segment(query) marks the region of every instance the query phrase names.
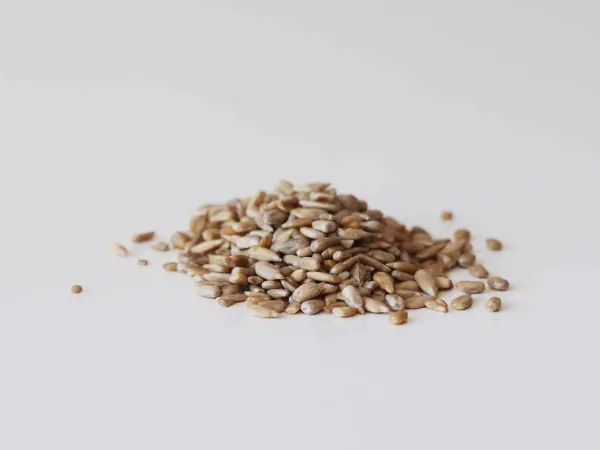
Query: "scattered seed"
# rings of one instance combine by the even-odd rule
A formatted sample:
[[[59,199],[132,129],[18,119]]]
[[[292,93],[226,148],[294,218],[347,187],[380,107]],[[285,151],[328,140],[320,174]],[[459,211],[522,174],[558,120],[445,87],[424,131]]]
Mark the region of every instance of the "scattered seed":
[[[71,288],[71,292],[77,294],[82,292],[83,290],[82,286],[80,285],[73,285]]]
[[[448,307],[447,303],[443,300],[438,298],[432,298],[425,301],[425,306],[430,309],[440,312],[444,312],[447,313],[448,311]]]
[[[471,295],[465,294],[467,295],[462,295],[455,298],[451,303],[454,309],[459,310],[463,310],[467,309],[471,307],[473,302]]]
[[[480,264],[476,264],[468,267],[469,272],[474,276],[478,278],[487,278],[489,274],[487,270],[484,266]]]
[[[470,267],[475,261],[475,255],[468,253],[464,254],[462,254],[458,259],[458,263],[461,267],[466,268]]]
[[[416,282],[421,289],[426,293],[432,296],[437,295],[438,289],[436,277],[430,272],[428,270],[420,269],[415,273],[414,277]]]
[[[488,249],[494,251],[498,251],[502,250],[503,246],[503,244],[499,240],[491,238],[487,238],[489,239],[486,239],[486,245]]]
[[[501,299],[498,297],[491,297],[485,304],[487,309],[492,312],[496,312],[500,310],[501,306]]]
[[[467,294],[475,294],[483,292],[485,289],[485,285],[483,282],[473,281],[461,281],[456,283],[456,287],[462,291]]]
[[[149,231],[151,232],[147,232],[136,234],[132,237],[132,242],[137,243],[147,242],[148,241],[153,239],[155,235],[155,231]]]
[[[112,245],[111,243],[111,248],[112,252],[119,256],[127,256],[128,252],[127,248],[122,245],[117,243],[113,243]]]
[[[221,294],[221,287],[216,285],[196,284],[196,293],[200,296],[207,298],[218,298]]]
[[[403,310],[398,310],[400,311],[395,311],[390,313],[389,316],[389,320],[392,325],[400,325],[406,323],[408,319],[408,315],[407,311]]]
[[[162,265],[163,269],[164,269],[167,271],[174,272],[178,271],[178,263],[174,262],[167,262]],[[230,275],[227,275],[227,279],[228,277]]]
[[[144,259],[138,259],[138,265],[143,266],[147,266],[149,264],[148,260]]]
[[[151,248],[156,251],[160,251],[162,252],[170,250],[170,248],[169,244],[165,242],[160,241],[153,244],[152,244]]]
[[[489,287],[494,290],[499,291],[505,291],[509,289],[510,284],[506,279],[499,277],[495,276],[491,276],[487,278],[488,285]]]
[[[442,220],[447,221],[453,220],[453,213],[450,211],[443,211],[441,214],[441,216]]]

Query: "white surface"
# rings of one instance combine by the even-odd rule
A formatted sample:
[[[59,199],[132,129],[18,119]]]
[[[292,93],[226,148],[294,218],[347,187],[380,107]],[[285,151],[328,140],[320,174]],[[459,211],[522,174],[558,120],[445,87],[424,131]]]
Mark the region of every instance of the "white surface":
[[[82,450],[282,448],[292,449],[489,448],[599,449],[600,445],[599,305],[593,288],[600,274],[597,194],[600,160],[597,128],[600,69],[595,55],[600,43],[593,2],[506,2],[256,1],[203,2],[201,6],[126,2],[0,2],[0,193],[2,244],[0,296],[0,450]],[[488,269],[511,280],[515,288],[503,295],[504,311],[490,315],[479,300],[472,310],[443,315],[429,311],[414,311],[405,327],[390,327],[386,317],[368,316],[345,321],[326,315],[267,321],[248,317],[243,307],[224,308],[195,296],[190,279],[160,269],[166,258],[137,246],[131,259],[118,259],[108,253],[107,244],[150,228],[165,235],[186,225],[189,212],[202,202],[225,200],[273,186],[281,177],[299,181],[327,179],[407,223],[424,225],[442,237],[459,225],[472,228],[478,250],[488,235],[506,242],[504,253],[479,252]],[[444,207],[455,210],[455,223],[443,224],[437,216]],[[152,266],[137,267],[135,256],[149,257]],[[77,282],[86,290],[77,297],[68,291]]]

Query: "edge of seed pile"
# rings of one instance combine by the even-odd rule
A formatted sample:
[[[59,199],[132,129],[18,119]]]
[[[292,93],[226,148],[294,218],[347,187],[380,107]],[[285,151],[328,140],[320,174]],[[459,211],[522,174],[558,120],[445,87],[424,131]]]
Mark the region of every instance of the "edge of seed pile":
[[[440,293],[455,287],[463,292],[449,303],[457,311],[466,310],[473,305],[473,295],[483,293],[487,289],[484,281],[460,281],[454,284],[447,273],[454,268],[466,268],[474,278],[486,279],[489,289],[503,291],[509,289],[508,281],[497,276],[491,276],[483,265],[477,264],[469,229],[456,230],[452,238],[435,239],[422,227],[408,227],[378,210],[369,208],[367,203],[350,194],[340,194],[328,183],[313,183],[297,185],[282,180],[273,194],[261,190],[252,197],[233,200],[222,205],[210,204],[201,206],[189,225],[189,230],[174,232],[170,244],[179,254],[178,263],[168,262],[163,265],[164,270],[185,272],[195,279],[197,295],[216,300],[224,308],[243,302],[254,316],[273,319],[284,313],[291,315],[301,312],[308,315],[326,312],[343,318],[365,313],[388,314],[390,323],[397,325],[407,322],[409,309],[427,308],[439,312],[449,312],[448,303],[440,297]],[[133,243],[148,242],[156,236],[153,231],[132,236]],[[494,312],[500,310],[501,298],[493,297],[486,301],[486,309]],[[489,249],[497,251],[503,247],[497,239],[487,239],[486,244]],[[112,244],[113,251],[120,256],[128,256],[128,250],[120,244]],[[151,247],[157,251],[169,251],[169,243],[156,242]],[[443,211],[442,220],[453,220],[452,211]]]

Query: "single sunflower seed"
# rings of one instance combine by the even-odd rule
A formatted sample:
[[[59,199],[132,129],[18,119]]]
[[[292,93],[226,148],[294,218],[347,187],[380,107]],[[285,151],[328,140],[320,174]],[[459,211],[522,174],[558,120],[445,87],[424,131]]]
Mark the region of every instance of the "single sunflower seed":
[[[470,273],[474,276],[478,278],[487,278],[489,274],[486,268],[481,264],[474,264],[476,265],[469,266],[468,269]]]
[[[438,298],[433,298],[425,301],[425,305],[426,307],[435,311],[448,313],[448,307],[447,303],[443,300]]]
[[[349,306],[356,308],[361,314],[365,314],[364,303],[363,298],[357,289],[357,288],[351,285],[348,285],[341,291],[342,297],[345,302]]]
[[[485,289],[485,285],[483,282],[475,281],[461,281],[456,283],[456,287],[460,290],[467,294],[477,294],[483,292]]]
[[[491,276],[487,278],[488,285],[489,287],[494,290],[499,291],[504,291],[508,290],[510,285],[509,281],[503,278],[495,276]]]
[[[301,309],[303,313],[309,315],[313,315],[319,313],[325,306],[325,301],[318,299],[314,299],[305,301],[301,305]]]
[[[503,246],[502,242],[496,239],[492,238],[488,238],[487,240],[486,238],[486,245],[488,249],[494,251],[498,251],[502,250]]]
[[[392,325],[400,325],[406,323],[408,319],[408,315],[407,311],[403,310],[398,310],[400,311],[394,311],[389,314],[389,320]]]
[[[437,295],[438,289],[436,277],[429,271],[424,269],[420,269],[414,274],[415,281],[422,290],[426,293],[432,296]]]
[[[488,310],[492,312],[496,312],[500,310],[501,306],[501,299],[498,297],[493,297],[488,300],[487,300],[485,305]]]
[[[457,310],[463,310],[467,309],[471,307],[473,302],[471,295],[467,294],[466,295],[462,295],[455,298],[451,303],[453,308]]]
[[[133,235],[132,238],[132,242],[137,243],[141,243],[146,242],[153,239],[155,235],[155,231],[148,231],[150,232],[145,232]]]

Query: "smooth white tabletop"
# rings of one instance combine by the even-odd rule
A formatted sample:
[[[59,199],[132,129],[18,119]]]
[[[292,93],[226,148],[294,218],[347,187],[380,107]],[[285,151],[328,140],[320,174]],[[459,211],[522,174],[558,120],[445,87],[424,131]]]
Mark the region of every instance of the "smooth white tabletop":
[[[452,2],[264,1],[162,2],[107,1],[96,4],[63,1],[5,2],[0,8],[0,230],[3,235],[0,292],[0,450],[10,450],[366,449],[600,449],[600,378],[597,282],[600,276],[599,135],[600,67],[596,55],[600,42],[593,2],[513,2]],[[421,225],[443,238],[460,226],[471,228],[480,260],[493,272],[512,281],[499,314],[486,312],[481,295],[471,310],[441,314],[427,310],[411,311],[409,324],[393,328],[384,316],[370,315],[344,320],[326,314],[266,320],[250,317],[242,305],[225,309],[195,295],[191,278],[162,270],[161,263],[172,258],[137,245],[129,258],[117,258],[107,250],[112,241],[127,242],[133,233],[155,228],[163,238],[186,226],[190,213],[201,203],[222,201],[274,187],[280,178],[301,182],[327,179],[342,192],[352,192],[409,225]],[[506,250],[494,254],[483,247],[486,236],[503,240]],[[455,211],[452,224],[438,219],[442,208]],[[82,295],[70,294],[73,283],[85,286]],[[137,257],[150,259],[150,267],[137,266]]]

